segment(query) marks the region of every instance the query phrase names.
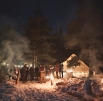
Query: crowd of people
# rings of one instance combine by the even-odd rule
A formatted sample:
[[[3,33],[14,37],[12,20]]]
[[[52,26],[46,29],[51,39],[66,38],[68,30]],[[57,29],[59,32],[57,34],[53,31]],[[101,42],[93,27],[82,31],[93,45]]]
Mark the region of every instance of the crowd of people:
[[[54,77],[59,78],[57,79],[62,78],[63,78],[63,64],[57,64],[53,66],[53,65],[46,66],[44,65],[36,66],[34,69],[34,66],[29,67],[27,64],[23,64],[25,65],[21,68],[15,68],[14,66],[14,71],[13,69],[15,76],[16,74],[15,80],[16,78],[16,84],[18,79],[19,80],[23,82],[24,83],[27,81],[33,81],[34,80],[39,81],[39,79],[41,75],[41,73],[44,73],[45,76],[48,76],[52,73]]]

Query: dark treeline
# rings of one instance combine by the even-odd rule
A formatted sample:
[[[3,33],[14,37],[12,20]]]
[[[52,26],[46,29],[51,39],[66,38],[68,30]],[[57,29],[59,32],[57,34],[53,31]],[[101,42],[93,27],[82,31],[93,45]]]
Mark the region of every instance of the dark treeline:
[[[103,27],[102,22],[103,24],[103,18],[102,13],[103,7],[101,7],[103,3],[102,2],[101,0],[83,0],[77,0],[78,2],[78,8],[75,19],[72,20],[70,24],[67,25],[67,32],[65,36],[66,42],[65,44],[66,48],[73,50],[76,50],[76,52],[79,58],[85,62],[90,68],[92,70],[99,71],[99,68],[102,67],[103,55],[103,47],[102,49],[103,43],[102,39],[103,33]]]
[[[75,54],[88,65],[91,69],[92,70],[100,70],[97,68],[101,68],[103,63],[102,64],[103,58],[103,47],[102,49],[103,43],[102,37],[103,35],[103,24],[102,26],[103,20],[103,9],[102,0],[77,0],[78,6],[78,10],[77,10],[75,18],[67,25],[66,29],[66,33],[64,33],[62,28],[61,27],[54,32],[52,28],[49,25],[49,20],[42,14],[42,10],[37,7],[37,8],[34,12],[34,17],[31,17],[27,19],[28,25],[24,26],[22,26],[23,30],[23,33],[19,34],[17,32],[15,28],[11,26],[8,25],[0,27],[0,35],[1,33],[0,42],[1,40],[0,49],[0,65],[3,61],[7,61],[9,63],[21,64],[25,62],[28,63],[32,62],[33,66],[35,62],[36,65],[43,64],[51,64],[60,63],[62,62],[73,53]]]

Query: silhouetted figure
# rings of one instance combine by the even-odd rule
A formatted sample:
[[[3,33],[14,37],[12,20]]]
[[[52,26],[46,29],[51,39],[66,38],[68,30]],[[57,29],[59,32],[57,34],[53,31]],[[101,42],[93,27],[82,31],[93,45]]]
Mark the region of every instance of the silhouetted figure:
[[[44,65],[41,65],[40,69],[39,67],[40,75],[39,82],[41,83],[45,82],[44,83],[46,82],[45,77],[45,69]]]
[[[21,81],[25,82],[26,81],[27,73],[26,68],[27,70],[27,65],[25,64],[21,69],[20,71],[21,75]]]
[[[57,64],[55,65],[56,77],[59,78],[58,74],[59,72],[59,68],[60,68],[59,64]]]
[[[59,70],[60,78],[63,78],[63,64],[61,64]]]
[[[29,71],[29,67],[26,66],[26,74],[25,81],[28,81]]]
[[[19,73],[19,68],[14,68],[14,73],[16,76],[15,80],[15,84],[17,84],[19,79],[20,71]]]
[[[15,65],[10,65],[10,69],[8,69],[9,78],[15,80],[15,82],[13,83],[17,84],[20,76],[19,68],[14,66]]]
[[[30,75],[30,81],[33,81],[34,80],[34,76],[35,70],[33,66],[31,67],[30,68],[30,73],[29,71]]]
[[[36,79],[37,81],[40,76],[39,68],[38,65],[35,69],[35,70]]]
[[[50,69],[48,65],[46,68],[46,76],[49,76],[50,74]]]

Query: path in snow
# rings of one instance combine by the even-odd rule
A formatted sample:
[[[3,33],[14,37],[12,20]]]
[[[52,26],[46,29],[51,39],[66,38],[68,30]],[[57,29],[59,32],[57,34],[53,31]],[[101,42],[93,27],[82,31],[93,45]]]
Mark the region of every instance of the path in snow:
[[[41,83],[32,82],[22,83],[20,82],[19,84],[15,85],[11,84],[11,81],[7,82],[9,83],[3,84],[0,88],[0,101],[80,101],[77,98],[62,92],[58,91],[56,91],[55,87],[56,87],[55,85],[51,85],[51,83],[50,82],[39,84]]]
[[[56,82],[59,82],[63,80],[59,79],[54,79],[53,84],[55,85],[51,85],[51,82],[49,81],[45,83],[37,83],[36,81],[30,82],[29,81],[25,83],[19,82],[18,84],[14,85],[10,80],[0,86],[0,101],[103,101],[103,90],[100,88],[103,87],[100,82],[101,78],[96,80],[94,79],[85,79],[71,78],[67,80],[69,81],[67,82],[65,82],[64,85],[60,85],[56,86]]]

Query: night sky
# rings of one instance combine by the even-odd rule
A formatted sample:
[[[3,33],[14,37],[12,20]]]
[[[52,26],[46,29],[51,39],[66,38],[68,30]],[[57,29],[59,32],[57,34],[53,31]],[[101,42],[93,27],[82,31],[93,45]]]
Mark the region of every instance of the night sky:
[[[61,27],[65,30],[67,24],[71,23],[70,22],[75,16],[76,11],[78,7],[77,8],[76,0],[0,0],[0,25],[9,24],[11,24],[17,27],[19,26],[17,25],[26,25],[27,23],[28,16],[29,17],[34,17],[34,14],[33,14],[36,7],[39,6],[42,8],[42,12],[45,17],[49,20],[49,25],[55,30],[60,27]]]

